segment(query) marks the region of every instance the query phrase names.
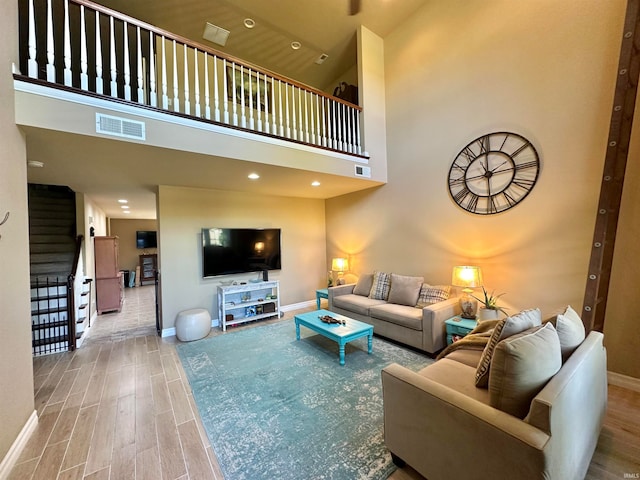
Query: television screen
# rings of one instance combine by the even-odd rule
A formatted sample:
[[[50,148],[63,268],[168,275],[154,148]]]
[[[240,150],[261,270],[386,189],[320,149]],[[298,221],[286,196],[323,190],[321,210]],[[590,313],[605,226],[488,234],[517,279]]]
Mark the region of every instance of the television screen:
[[[203,277],[207,277],[230,274],[268,270],[281,270],[281,229],[213,228],[202,228],[203,259]]]
[[[138,249],[157,248],[157,231],[136,231],[136,246]]]

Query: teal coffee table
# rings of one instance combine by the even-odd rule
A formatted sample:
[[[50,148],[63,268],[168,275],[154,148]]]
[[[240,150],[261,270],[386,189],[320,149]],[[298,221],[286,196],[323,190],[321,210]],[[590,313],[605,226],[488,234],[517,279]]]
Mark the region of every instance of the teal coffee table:
[[[316,311],[295,315],[294,319],[296,328],[296,339],[300,341],[300,325],[304,326],[338,343],[339,347],[339,353],[340,365],[345,365],[345,345],[354,340],[366,336],[368,337],[368,353],[372,354],[373,326],[326,310],[316,310]],[[327,315],[345,322],[345,324],[330,324],[322,322],[319,317]]]

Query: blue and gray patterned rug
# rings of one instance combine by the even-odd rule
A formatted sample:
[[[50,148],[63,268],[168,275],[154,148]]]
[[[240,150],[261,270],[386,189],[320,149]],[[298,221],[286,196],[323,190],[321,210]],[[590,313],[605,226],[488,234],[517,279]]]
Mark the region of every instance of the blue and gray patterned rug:
[[[346,345],[346,366],[339,366],[337,344],[301,326],[301,341],[296,341],[294,320],[288,321],[245,329],[198,341],[177,345],[177,350],[188,377],[200,415],[226,480],[272,480],[329,479],[333,480],[386,479],[395,469],[383,440],[383,418],[381,376],[380,371],[385,366],[395,362],[417,371],[433,361],[428,357],[374,337],[373,354],[368,355],[366,336]]]

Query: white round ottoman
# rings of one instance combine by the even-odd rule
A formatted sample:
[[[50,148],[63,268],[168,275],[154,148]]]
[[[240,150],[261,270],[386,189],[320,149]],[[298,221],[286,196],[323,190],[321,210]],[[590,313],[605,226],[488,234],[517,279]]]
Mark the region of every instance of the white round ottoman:
[[[197,308],[199,309],[190,309],[178,313],[176,318],[175,325],[176,335],[179,340],[184,342],[196,340],[206,337],[210,333],[211,325],[211,318],[209,312],[205,309]]]

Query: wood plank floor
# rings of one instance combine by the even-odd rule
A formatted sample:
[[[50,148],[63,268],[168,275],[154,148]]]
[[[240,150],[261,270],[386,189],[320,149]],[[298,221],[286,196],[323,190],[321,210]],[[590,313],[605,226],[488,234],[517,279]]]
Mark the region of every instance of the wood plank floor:
[[[223,476],[201,423],[190,388],[175,349],[176,337],[161,339],[155,335],[154,286],[127,289],[122,313],[100,314],[83,346],[76,351],[34,358],[34,394],[39,423],[10,475],[10,480],[78,480],[82,479],[101,480],[152,479],[186,480],[205,479],[222,480]],[[640,473],[640,393],[610,385],[608,411],[603,430],[587,476],[587,480],[637,478]],[[420,480],[424,478],[407,466],[393,473],[391,480]],[[221,334],[217,328],[211,335]]]

